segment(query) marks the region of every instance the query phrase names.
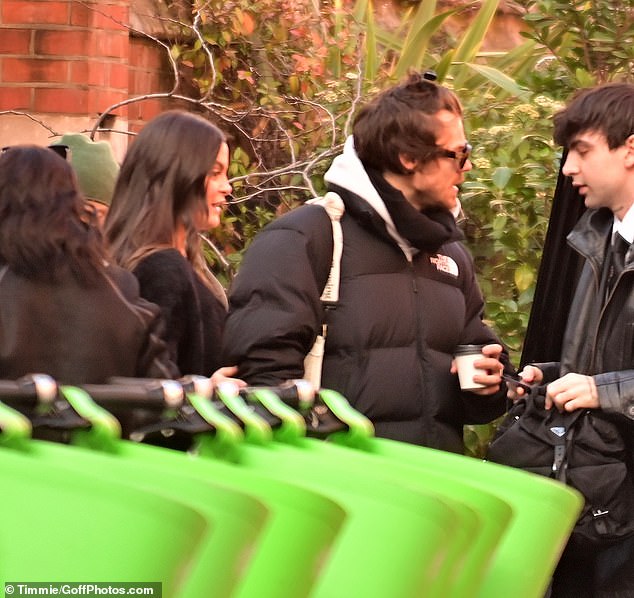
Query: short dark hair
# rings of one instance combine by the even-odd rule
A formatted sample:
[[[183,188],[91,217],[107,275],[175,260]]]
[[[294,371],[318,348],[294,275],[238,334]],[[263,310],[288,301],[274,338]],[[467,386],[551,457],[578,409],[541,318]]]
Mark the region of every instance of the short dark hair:
[[[554,139],[557,144],[565,147],[569,147],[574,138],[581,133],[591,131],[602,133],[606,137],[609,149],[614,149],[622,145],[630,135],[634,134],[634,85],[629,83],[609,83],[602,85],[583,89],[575,93],[568,105],[554,116]]]
[[[435,116],[439,111],[444,110],[462,116],[462,107],[457,97],[452,91],[429,80],[422,73],[410,73],[405,81],[382,92],[359,111],[354,120],[353,133],[355,149],[363,165],[374,168],[403,174],[407,173],[400,160],[400,154],[424,162],[437,158],[436,142],[439,123]]]
[[[54,283],[70,273],[81,284],[87,285],[96,280],[103,268],[106,252],[95,222],[85,211],[85,205],[71,165],[50,149],[33,145],[16,145],[6,149],[0,156],[0,264],[6,264],[17,274],[26,278]]]

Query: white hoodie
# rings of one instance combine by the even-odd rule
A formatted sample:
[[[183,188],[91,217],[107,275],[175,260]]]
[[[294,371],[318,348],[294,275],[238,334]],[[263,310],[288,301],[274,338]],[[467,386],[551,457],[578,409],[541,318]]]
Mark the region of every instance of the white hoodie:
[[[353,137],[349,136],[344,145],[343,153],[335,157],[324,177],[325,181],[346,189],[365,200],[381,217],[385,223],[387,231],[400,247],[409,262],[418,251],[418,250],[399,234],[385,204],[375,188],[357,155],[354,146]]]
[[[349,135],[344,145],[343,153],[335,157],[330,167],[325,174],[324,178],[327,183],[331,183],[347,190],[362,198],[378,213],[385,223],[387,231],[401,249],[409,262],[419,250],[411,245],[408,241],[399,234],[385,204],[375,188],[355,151],[353,137]],[[461,212],[461,206],[459,200],[456,207],[452,212],[455,219]]]

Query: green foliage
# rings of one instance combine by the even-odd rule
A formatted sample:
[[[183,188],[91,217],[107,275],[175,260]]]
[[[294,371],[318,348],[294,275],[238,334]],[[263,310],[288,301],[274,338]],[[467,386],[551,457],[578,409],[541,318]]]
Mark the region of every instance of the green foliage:
[[[323,187],[322,174],[332,156],[339,150],[346,136],[350,107],[358,96],[371,92],[371,86],[362,85],[359,67],[361,26],[354,19],[351,8],[338,0],[321,6],[311,0],[240,0],[229,3],[219,0],[184,2],[171,2],[173,11],[191,5],[193,18],[190,23],[183,22],[182,34],[172,47],[171,55],[177,66],[182,84],[229,134],[233,153],[230,171],[235,196],[241,203],[231,209],[220,235],[231,260],[236,262],[251,238],[270,219],[321,191]]]
[[[466,217],[464,228],[476,265],[482,290],[487,300],[486,317],[511,349],[514,360],[518,361],[529,315],[546,232],[552,194],[558,171],[558,155],[551,138],[551,116],[561,105],[544,96],[537,96],[529,103],[520,103],[511,97],[500,101],[486,95],[468,100],[466,108],[466,122],[473,147],[473,167],[462,189],[463,210]]]
[[[522,53],[522,61],[503,64],[498,57],[479,52],[501,0],[486,0],[478,3],[479,7],[469,26],[460,39],[450,39],[443,27],[447,21],[461,12],[474,9],[471,2],[461,7],[437,13],[436,1],[423,1],[409,8],[402,16],[401,25],[394,31],[385,30],[374,22],[371,0],[357,0],[354,14],[362,21],[366,36],[364,55],[366,62],[365,76],[368,81],[377,81],[384,86],[402,78],[410,69],[435,71],[439,82],[444,82],[459,90],[469,90],[487,88],[498,97],[502,91],[520,96],[525,92],[512,78],[518,68],[526,63],[527,52]],[[504,67],[506,71],[500,70],[499,65]]]
[[[483,458],[486,454],[488,445],[490,440],[502,418],[490,424],[480,425],[474,425],[466,426],[464,432],[465,454],[472,457],[479,458]]]
[[[576,89],[614,80],[631,80],[634,72],[634,20],[632,16],[634,7],[631,0],[603,0],[599,2],[584,0],[570,0],[563,2],[552,0],[524,0],[521,4],[528,10],[524,18],[529,27],[525,35],[538,43],[542,50],[542,60],[548,63],[545,68],[536,70],[529,83],[533,89],[548,92],[555,97],[565,99]]]

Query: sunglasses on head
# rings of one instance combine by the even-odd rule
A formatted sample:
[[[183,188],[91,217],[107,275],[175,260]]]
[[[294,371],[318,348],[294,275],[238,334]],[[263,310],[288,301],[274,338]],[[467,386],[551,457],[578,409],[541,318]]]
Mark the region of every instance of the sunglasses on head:
[[[55,152],[61,157],[66,160],[68,160],[70,153],[70,147],[67,145],[63,145],[50,145],[46,148]]]
[[[58,145],[51,145],[46,148],[51,150],[57,154],[65,160],[67,160],[70,154],[70,147],[67,145]],[[5,146],[0,149],[0,153],[5,153],[10,150],[14,146]]]

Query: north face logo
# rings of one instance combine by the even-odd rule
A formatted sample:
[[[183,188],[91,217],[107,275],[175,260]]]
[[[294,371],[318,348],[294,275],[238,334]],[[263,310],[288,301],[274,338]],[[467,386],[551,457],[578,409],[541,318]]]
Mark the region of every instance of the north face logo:
[[[438,271],[442,271],[455,277],[458,277],[459,273],[458,264],[450,257],[445,255],[439,254],[434,255],[436,256],[430,256],[430,262],[435,265]]]

